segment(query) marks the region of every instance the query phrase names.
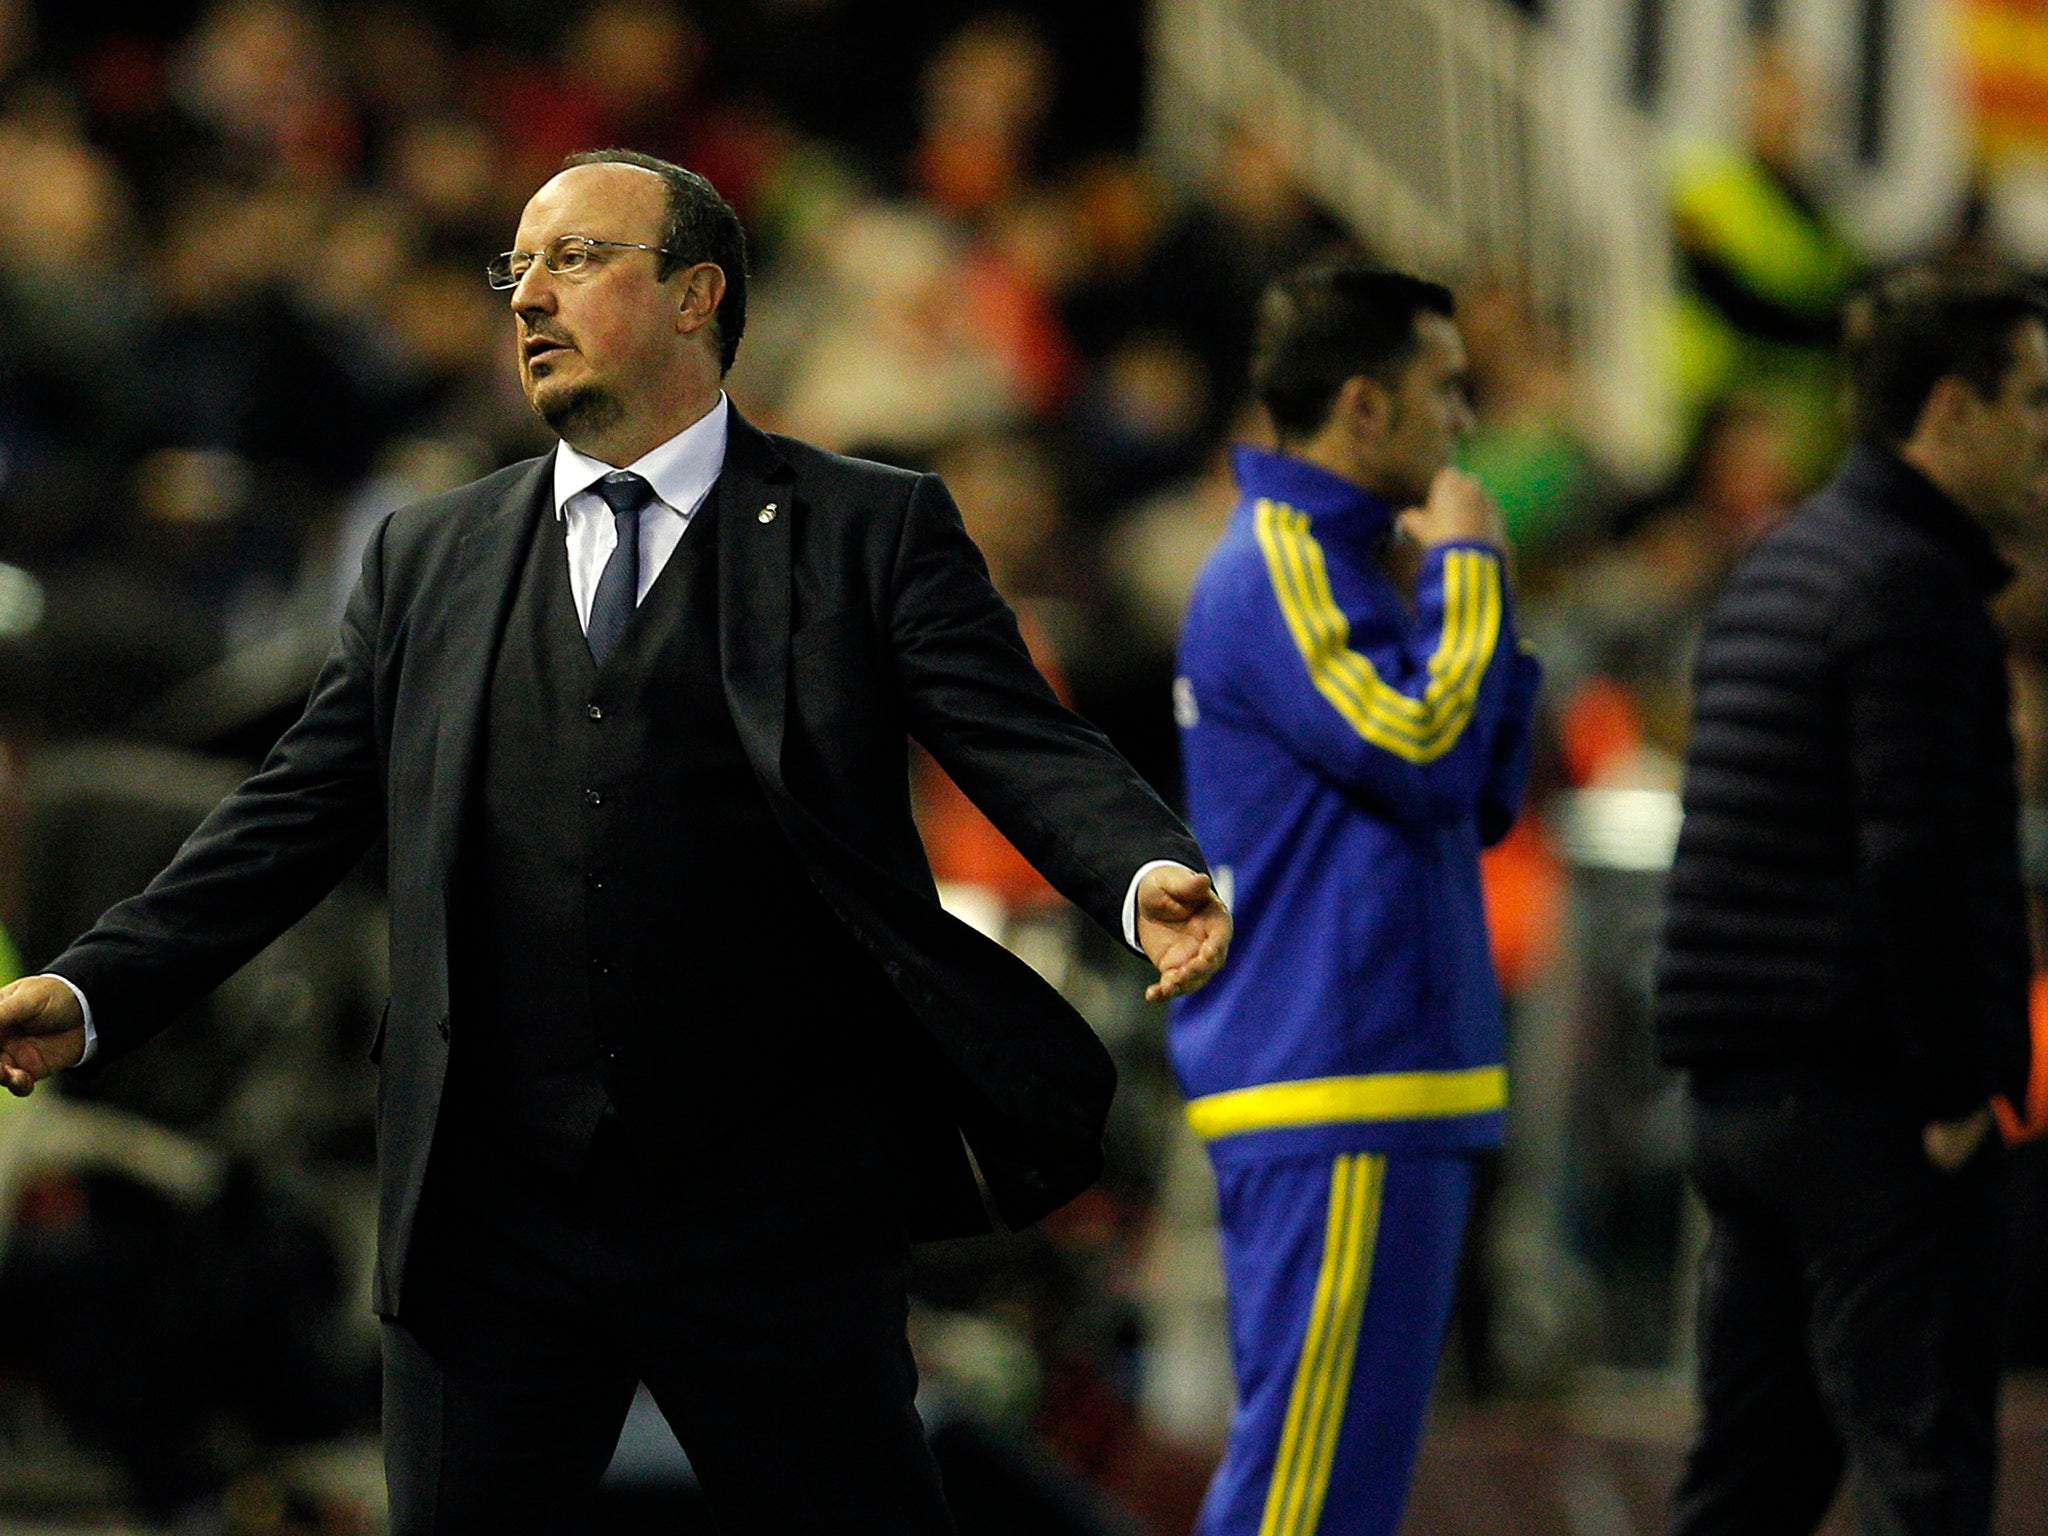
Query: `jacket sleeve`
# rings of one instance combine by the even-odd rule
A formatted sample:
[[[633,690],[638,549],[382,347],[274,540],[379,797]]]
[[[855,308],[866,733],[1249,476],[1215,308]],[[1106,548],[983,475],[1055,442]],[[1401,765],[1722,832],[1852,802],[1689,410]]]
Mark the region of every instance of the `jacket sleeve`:
[[[372,659],[380,602],[381,531],[370,547],[338,637],[299,719],[279,740],[259,770],[215,807],[146,890],[114,906],[46,969],[76,985],[90,1000],[98,1041],[94,1064],[118,1057],[143,1042],[226,978],[313,907],[366,852],[383,825],[372,700]]]
[[[1919,571],[1900,570],[1848,593],[1834,631],[1847,720],[1843,754],[1850,774],[1857,860],[1855,895],[1859,926],[1899,1048],[1928,1113],[1944,1119],[1984,1106],[1989,1094],[1971,959],[1978,947],[1970,920],[1977,905],[1971,884],[1972,765],[1982,752],[1983,672],[1971,663],[1964,637],[1971,628],[1953,596]]]
[[[1441,824],[1474,814],[1489,783],[1512,788],[1514,748],[1498,763],[1496,736],[1514,700],[1516,659],[1500,554],[1488,545],[1458,543],[1433,547],[1424,558],[1412,621],[1389,643],[1354,645],[1349,622],[1333,597],[1322,555],[1305,526],[1274,519],[1259,526],[1266,590],[1260,597],[1267,625],[1249,624],[1235,665],[1248,680],[1249,703],[1270,730],[1310,767],[1400,823]]]
[[[1132,878],[1143,863],[1164,858],[1206,870],[1193,836],[1100,732],[1062,705],[1031,660],[1013,614],[996,590],[948,492],[937,476],[925,475],[913,487],[894,563],[888,622],[894,664],[911,733],[1000,830],[1051,883],[1120,939],[1122,907]]]

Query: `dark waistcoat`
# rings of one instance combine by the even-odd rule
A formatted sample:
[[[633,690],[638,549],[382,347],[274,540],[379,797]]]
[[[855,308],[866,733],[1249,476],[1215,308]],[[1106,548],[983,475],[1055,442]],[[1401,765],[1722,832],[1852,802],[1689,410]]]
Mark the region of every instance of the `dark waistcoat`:
[[[744,756],[720,682],[714,497],[699,513],[603,668],[595,667],[574,611],[561,520],[544,518],[531,544],[491,678],[481,766],[465,858],[454,986],[460,1012],[443,1126],[547,1174],[574,1177],[602,1118],[617,1116],[638,1153],[695,1168],[754,1167],[870,1140],[877,1115],[877,1022],[887,985],[817,894],[790,850]]]

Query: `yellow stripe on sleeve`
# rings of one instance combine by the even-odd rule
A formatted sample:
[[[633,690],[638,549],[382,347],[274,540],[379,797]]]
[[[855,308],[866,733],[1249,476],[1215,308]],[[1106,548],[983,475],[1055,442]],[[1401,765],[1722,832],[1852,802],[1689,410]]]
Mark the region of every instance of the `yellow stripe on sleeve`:
[[[1414,764],[1430,763],[1453,748],[1473,715],[1478,691],[1499,640],[1503,600],[1498,558],[1482,551],[1459,548],[1447,553],[1444,569],[1444,619],[1438,643],[1427,665],[1428,678],[1421,696],[1411,696],[1384,681],[1368,657],[1351,648],[1349,623],[1334,599],[1324,554],[1311,529],[1307,513],[1263,498],[1255,504],[1255,529],[1282,614],[1316,688],[1362,738]]]
[[[1258,1536],[1314,1536],[1325,1502],[1351,1380],[1379,1231],[1386,1161],[1381,1154],[1348,1153],[1334,1159],[1324,1247],[1307,1332],[1299,1358]]]
[[[1506,1106],[1506,1068],[1498,1064],[1464,1069],[1336,1076],[1264,1084],[1203,1096],[1188,1103],[1189,1124],[1200,1137],[1209,1140],[1256,1131],[1345,1122],[1448,1118],[1499,1111]]]

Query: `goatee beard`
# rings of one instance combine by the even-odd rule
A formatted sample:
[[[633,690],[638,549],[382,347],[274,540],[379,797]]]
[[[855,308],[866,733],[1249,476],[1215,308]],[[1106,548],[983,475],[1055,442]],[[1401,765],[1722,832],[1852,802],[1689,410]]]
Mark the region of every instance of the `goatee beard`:
[[[545,423],[561,437],[573,444],[580,438],[587,440],[615,426],[623,417],[623,406],[616,396],[599,385],[587,384],[545,399],[535,398],[534,407]]]

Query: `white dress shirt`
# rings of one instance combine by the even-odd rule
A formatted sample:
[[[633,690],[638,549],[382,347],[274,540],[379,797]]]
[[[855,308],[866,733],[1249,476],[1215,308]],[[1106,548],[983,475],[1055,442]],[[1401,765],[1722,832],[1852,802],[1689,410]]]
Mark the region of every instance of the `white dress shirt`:
[[[640,564],[636,606],[644,599],[716,482],[725,459],[730,411],[724,392],[704,417],[625,468],[648,480],[656,499],[640,516]],[[557,448],[553,476],[555,516],[565,521],[570,580],[580,625],[587,629],[591,605],[602,572],[616,545],[616,523],[610,508],[591,487],[616,469],[562,442]],[[1156,860],[1142,865],[1129,883],[1122,913],[1123,938],[1132,949],[1142,952],[1136,929],[1137,890],[1146,874],[1161,866],[1179,867],[1176,861]],[[86,1042],[81,1064],[95,1054],[98,1041],[89,1000],[73,982],[58,976],[74,994],[84,1015]]]
[[[657,498],[640,515],[639,583],[634,604],[642,602],[719,476],[725,459],[730,409],[722,391],[715,406],[695,423],[624,468],[645,478]],[[562,442],[557,449],[553,475],[553,496],[557,517],[565,522],[571,585],[580,623],[586,630],[598,580],[617,543],[613,511],[591,487],[619,467],[606,464]]]

